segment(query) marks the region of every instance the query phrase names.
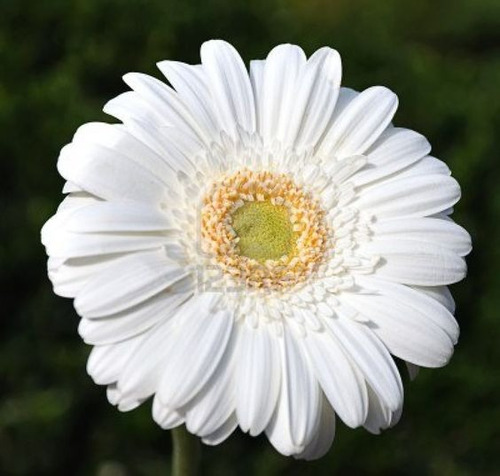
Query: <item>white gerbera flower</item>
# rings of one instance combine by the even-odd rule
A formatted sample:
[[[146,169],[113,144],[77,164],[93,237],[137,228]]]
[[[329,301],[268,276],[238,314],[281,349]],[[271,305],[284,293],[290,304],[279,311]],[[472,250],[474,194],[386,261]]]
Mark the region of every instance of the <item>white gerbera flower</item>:
[[[390,124],[398,104],[396,95],[384,87],[372,87],[360,93],[340,87],[341,63],[338,52],[324,47],[307,59],[300,47],[280,44],[262,61],[251,61],[249,75],[236,49],[223,41],[210,41],[201,46],[201,66],[163,60],[158,65],[172,86],[137,72],[123,77],[132,90],[112,99],[103,109],[123,123],[88,123],[79,128],[70,144],[62,149],[57,168],[67,181],[61,206],[41,232],[49,257],[48,269],[56,294],[72,298],[81,320],[78,332],[92,348],[87,370],[97,384],[108,386],[108,399],[122,411],[131,410],[153,396],[153,418],[164,429],[183,424],[207,444],[218,444],[238,427],[254,436],[264,431],[278,452],[312,460],[326,453],[334,437],[335,414],[349,427],[363,426],[374,434],[396,422],[401,412],[404,389],[392,355],[415,366],[440,367],[448,362],[458,335],[453,300],[446,285],[462,280],[466,271],[464,257],[471,249],[469,234],[448,218],[461,193],[446,164],[429,155],[431,147],[422,135]]]

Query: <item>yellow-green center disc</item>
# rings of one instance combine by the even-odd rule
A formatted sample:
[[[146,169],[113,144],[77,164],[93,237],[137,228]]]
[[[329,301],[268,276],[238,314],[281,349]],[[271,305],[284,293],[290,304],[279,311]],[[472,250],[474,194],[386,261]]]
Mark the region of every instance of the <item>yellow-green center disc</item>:
[[[267,260],[279,260],[283,255],[290,256],[294,251],[296,239],[289,217],[288,209],[284,206],[274,205],[268,201],[261,202],[246,202],[232,214],[233,221],[232,226],[239,239],[238,245],[240,254],[263,263]]]

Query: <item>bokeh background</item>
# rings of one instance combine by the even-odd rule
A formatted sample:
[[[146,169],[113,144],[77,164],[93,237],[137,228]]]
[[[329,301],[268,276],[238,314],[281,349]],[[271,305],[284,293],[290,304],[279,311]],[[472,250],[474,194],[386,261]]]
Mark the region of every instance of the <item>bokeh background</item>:
[[[58,152],[82,122],[109,119],[100,111],[106,100],[126,90],[120,75],[133,70],[157,75],[154,62],[167,58],[198,63],[200,43],[209,38],[226,38],[238,48],[245,60],[264,57],[277,42],[297,42],[309,53],[324,45],[336,47],[343,56],[344,84],[359,89],[380,83],[399,94],[400,106],[395,123],[424,133],[434,146],[433,153],[445,161],[464,188],[454,217],[472,233],[475,249],[469,260],[470,272],[466,281],[453,287],[462,334],[451,364],[444,369],[422,371],[415,382],[406,382],[406,406],[400,425],[378,437],[340,425],[335,444],[327,456],[315,463],[295,462],[276,453],[264,438],[252,438],[237,432],[223,445],[203,451],[203,475],[500,475],[500,255],[500,218],[499,155],[494,136],[500,132],[500,2],[496,0],[382,0],[254,0],[175,1],[171,0],[0,0],[0,305],[0,475],[89,475],[110,476],[170,474],[171,438],[151,421],[149,404],[123,415],[107,403],[104,389],[94,385],[84,370],[89,349],[76,334],[78,320],[69,301],[54,296],[46,276],[44,251],[39,242],[39,229],[59,203],[62,180],[55,171]]]

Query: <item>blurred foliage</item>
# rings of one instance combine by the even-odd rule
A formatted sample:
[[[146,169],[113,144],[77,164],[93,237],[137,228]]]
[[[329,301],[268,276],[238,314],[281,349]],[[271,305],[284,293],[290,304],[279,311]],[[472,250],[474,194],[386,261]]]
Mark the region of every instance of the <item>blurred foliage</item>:
[[[217,448],[204,447],[203,473],[211,475],[418,475],[500,475],[500,393],[499,350],[500,310],[499,239],[500,208],[499,163],[494,134],[500,131],[499,97],[500,73],[500,2],[496,0],[424,0],[418,1],[322,0],[214,0],[210,1],[138,0],[0,0],[0,52],[1,215],[0,270],[2,306],[0,345],[0,473],[8,475],[87,475],[112,476],[170,474],[170,437],[151,421],[149,405],[123,415],[106,403],[105,390],[94,385],[84,371],[88,349],[76,334],[77,318],[69,302],[53,295],[45,273],[45,254],[39,242],[39,229],[59,204],[62,181],[55,168],[59,148],[70,140],[76,127],[86,121],[107,119],[100,109],[106,100],[125,90],[120,76],[133,70],[155,74],[155,61],[168,58],[197,63],[199,45],[206,39],[221,37],[232,42],[246,59],[261,58],[278,42],[297,42],[309,53],[324,45],[336,47],[343,54],[344,84],[360,89],[375,84],[385,84],[399,94],[400,106],[395,123],[424,133],[434,146],[434,153],[448,163],[464,190],[455,217],[472,232],[475,248],[469,260],[470,270],[468,280],[454,287],[462,336],[451,364],[442,370],[423,371],[414,383],[406,382],[407,396],[402,422],[379,437],[340,426],[332,451],[320,461],[308,464],[278,455],[263,437],[253,439],[238,432]]]

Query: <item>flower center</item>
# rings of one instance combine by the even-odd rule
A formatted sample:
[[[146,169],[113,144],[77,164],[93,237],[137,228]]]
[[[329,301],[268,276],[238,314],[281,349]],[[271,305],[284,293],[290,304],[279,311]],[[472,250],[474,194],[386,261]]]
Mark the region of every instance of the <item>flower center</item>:
[[[291,286],[304,281],[315,271],[322,260],[327,242],[328,233],[323,221],[324,213],[316,200],[284,174],[276,174],[266,171],[256,172],[245,169],[224,177],[214,183],[204,198],[201,219],[202,248],[227,275],[252,287],[278,289]]]
[[[278,260],[283,256],[291,256],[295,248],[296,238],[287,207],[273,204],[269,201],[261,202],[246,202],[232,213],[232,227],[237,234],[239,254],[263,263],[268,260]]]

